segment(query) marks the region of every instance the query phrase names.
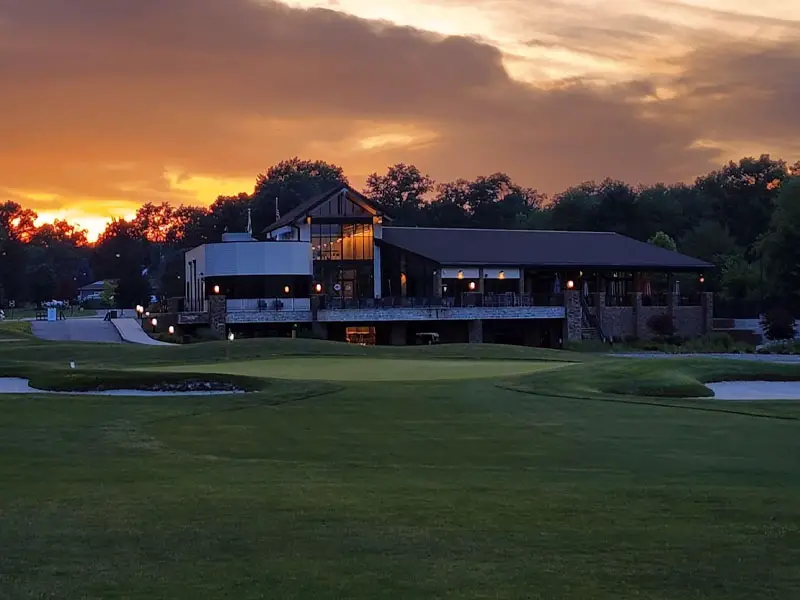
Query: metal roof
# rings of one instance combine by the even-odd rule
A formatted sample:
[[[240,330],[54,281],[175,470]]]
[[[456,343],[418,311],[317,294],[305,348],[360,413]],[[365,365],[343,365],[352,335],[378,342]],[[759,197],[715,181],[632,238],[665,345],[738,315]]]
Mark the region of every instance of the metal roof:
[[[688,271],[709,269],[712,264],[615,233],[607,232],[435,228],[382,227],[382,242],[421,256],[443,265],[513,265],[531,267],[581,267]]]

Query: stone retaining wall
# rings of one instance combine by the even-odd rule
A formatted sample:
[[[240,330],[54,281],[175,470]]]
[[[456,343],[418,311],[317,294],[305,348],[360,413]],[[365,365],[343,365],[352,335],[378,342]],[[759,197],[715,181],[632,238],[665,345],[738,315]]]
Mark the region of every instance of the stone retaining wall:
[[[713,294],[707,293],[702,296],[700,306],[680,306],[677,297],[671,297],[669,306],[646,306],[642,304],[642,294],[633,294],[632,306],[605,306],[605,294],[596,294],[594,298],[595,307],[590,307],[590,311],[598,317],[604,334],[612,338],[623,338],[630,336],[646,340],[655,336],[646,323],[655,315],[672,314],[677,334],[686,337],[695,337],[712,331]]]

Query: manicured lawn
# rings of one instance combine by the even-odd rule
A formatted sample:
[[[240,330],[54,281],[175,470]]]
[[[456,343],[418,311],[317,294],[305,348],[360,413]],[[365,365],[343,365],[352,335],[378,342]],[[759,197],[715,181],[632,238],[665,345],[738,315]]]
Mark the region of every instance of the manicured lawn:
[[[237,361],[162,367],[153,370],[188,373],[216,373],[284,379],[335,381],[405,381],[458,380],[519,375],[565,366],[565,363],[538,361],[515,361],[483,360],[479,361],[439,359],[431,360],[372,358],[355,359],[340,357],[322,357],[318,358],[275,358],[267,360]]]
[[[0,348],[0,375],[21,374],[68,387],[101,378],[118,381],[159,377],[129,369],[202,367],[206,378],[219,371],[249,377],[254,394],[193,399],[0,396],[0,598],[9,598],[308,598],[461,598],[654,599],[792,599],[800,586],[800,403],[728,403],[680,397],[680,390],[697,391],[703,381],[728,377],[800,377],[797,367],[689,360],[631,361],[497,347],[388,348],[368,349],[295,340],[296,344],[273,341],[174,348],[103,347],[15,342],[13,354]],[[276,365],[302,379],[303,371],[322,370],[333,381],[263,380]],[[481,378],[410,381],[412,375],[436,371],[482,373]],[[366,381],[377,373],[402,373],[406,381]],[[79,374],[62,370],[65,357],[79,358]],[[493,372],[500,365],[528,371]],[[112,372],[91,374],[99,366]]]

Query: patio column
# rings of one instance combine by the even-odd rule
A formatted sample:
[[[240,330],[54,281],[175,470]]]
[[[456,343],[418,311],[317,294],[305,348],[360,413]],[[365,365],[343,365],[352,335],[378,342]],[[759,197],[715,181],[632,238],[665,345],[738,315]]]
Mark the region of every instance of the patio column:
[[[223,295],[215,294],[208,297],[209,309],[209,323],[212,330],[219,339],[223,339],[227,333],[226,326],[227,298]]]
[[[373,286],[374,298],[382,298],[382,280],[381,257],[381,250],[380,245],[374,244],[373,253]]]
[[[564,291],[565,316],[563,326],[563,343],[578,341],[582,340],[582,306],[580,302],[580,291],[573,289]]]
[[[641,276],[641,272],[637,271],[633,273],[633,289],[631,293],[639,293],[643,292],[641,284],[642,277]]]
[[[478,291],[483,297],[484,291],[484,284],[485,276],[484,269],[482,266],[480,269],[479,267],[478,284]]]
[[[438,298],[442,297],[442,279],[441,268],[437,267],[434,271],[433,276],[433,297]]]
[[[401,289],[400,292],[401,297],[407,297],[407,262],[405,253],[402,253],[400,259],[400,285]]]
[[[518,292],[520,296],[525,296],[525,268],[520,267],[519,271]]]
[[[701,300],[703,317],[703,321],[702,325],[704,334],[712,333],[713,329],[713,317],[714,295],[712,292],[703,292],[701,296]]]
[[[673,273],[669,273],[667,278],[668,284],[667,298],[668,300],[668,312],[671,316],[674,315],[674,310],[677,305],[679,305],[679,297],[675,293],[675,278]]]

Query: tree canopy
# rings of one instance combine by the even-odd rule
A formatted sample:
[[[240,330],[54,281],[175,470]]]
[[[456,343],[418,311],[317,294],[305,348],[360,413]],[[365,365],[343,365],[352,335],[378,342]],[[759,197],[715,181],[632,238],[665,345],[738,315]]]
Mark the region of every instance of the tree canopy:
[[[399,163],[367,176],[363,194],[384,208],[396,225],[411,226],[612,231],[704,259],[716,266],[705,274],[706,288],[719,293],[716,309],[744,316],[767,302],[800,310],[800,162],[792,165],[765,155],[730,163],[689,183],[636,186],[613,179],[583,182],[549,198],[534,189],[519,185],[503,172],[439,183],[414,165]],[[183,251],[203,243],[219,241],[225,231],[244,231],[250,208],[254,235],[276,220],[276,205],[281,216],[312,197],[349,182],[342,168],[330,162],[295,157],[275,164],[256,176],[253,192],[219,197],[207,207],[145,203],[131,221],[113,219],[95,244],[88,244],[85,233],[62,221],[36,226],[37,214],[11,201],[0,204],[0,305],[10,299],[40,301],[56,296],[72,297],[76,288],[97,278],[119,278],[122,295],[140,298],[152,287],[161,295],[183,294]]]

